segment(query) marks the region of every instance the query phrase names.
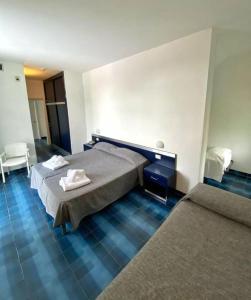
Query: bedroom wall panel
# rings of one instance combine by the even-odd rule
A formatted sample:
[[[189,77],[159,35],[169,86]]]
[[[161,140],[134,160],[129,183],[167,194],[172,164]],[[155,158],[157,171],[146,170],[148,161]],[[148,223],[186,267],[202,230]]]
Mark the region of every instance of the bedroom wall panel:
[[[83,79],[86,109],[87,135],[90,138],[92,132],[100,130],[100,134],[111,137],[155,148],[156,140],[164,140],[166,150],[177,154],[177,169],[178,173],[177,184],[177,189],[185,193],[200,180],[200,176],[204,121],[206,106],[207,88],[212,30],[208,29],[119,61],[102,67],[83,74]]]
[[[64,71],[65,86],[68,108],[69,124],[70,128],[71,142],[72,153],[76,153],[81,152],[83,148],[83,143],[87,142],[86,133],[86,126],[84,101],[83,100],[84,96],[82,80],[82,74],[78,72],[68,71]]]
[[[28,98],[26,88],[25,78],[23,70],[23,64],[1,61],[5,70],[0,72],[0,152],[2,152],[4,145],[8,143],[21,142],[26,142],[30,148],[31,158],[31,162],[36,162],[36,156],[30,115]],[[17,76],[20,80],[15,80]]]
[[[216,62],[214,74],[213,94],[210,120],[209,139],[208,146],[220,146],[232,149],[234,163],[231,168],[243,172],[251,174],[251,37],[250,33],[245,33],[228,30],[222,30],[217,32],[216,52]]]

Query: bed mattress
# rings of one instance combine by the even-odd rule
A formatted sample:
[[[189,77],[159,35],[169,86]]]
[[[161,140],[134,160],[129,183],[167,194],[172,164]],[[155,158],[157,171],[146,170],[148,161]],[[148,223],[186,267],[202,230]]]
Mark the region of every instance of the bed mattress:
[[[46,209],[46,212],[54,218],[54,226],[62,225],[68,222],[72,223],[73,229],[77,228],[81,220],[86,216],[96,212],[123,196],[138,184],[143,182],[143,168],[149,162],[143,156],[130,150],[119,148],[114,148],[110,149],[102,148],[89,150],[85,152],[66,157],[70,164],[62,168],[55,171],[48,170],[39,164],[32,168],[31,182],[31,186],[37,189],[40,197]],[[91,183],[75,190],[64,192],[59,183],[60,178],[66,176],[67,169],[85,169],[86,175],[90,178]]]

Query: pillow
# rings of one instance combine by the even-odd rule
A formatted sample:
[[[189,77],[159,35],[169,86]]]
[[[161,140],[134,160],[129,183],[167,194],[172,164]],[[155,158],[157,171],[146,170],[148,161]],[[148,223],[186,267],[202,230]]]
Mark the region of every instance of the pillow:
[[[99,142],[95,144],[93,148],[100,150],[102,150],[106,152],[110,152],[109,153],[113,150],[118,148],[118,147],[112,144],[105,142]]]
[[[129,149],[125,148],[121,148],[117,147],[117,148],[111,150],[111,153],[121,158],[125,159],[131,163],[137,166],[139,165],[147,162],[147,160],[145,157],[138,153]]]

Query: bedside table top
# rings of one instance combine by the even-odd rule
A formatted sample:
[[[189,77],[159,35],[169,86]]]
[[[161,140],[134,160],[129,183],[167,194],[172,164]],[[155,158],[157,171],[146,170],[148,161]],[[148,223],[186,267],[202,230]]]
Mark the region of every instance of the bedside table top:
[[[169,168],[157,163],[152,163],[144,168],[144,171],[151,172],[149,173],[157,174],[163,177],[168,178],[171,176],[173,176],[175,174],[175,170]]]
[[[94,142],[94,144],[89,142],[84,144],[83,145],[84,150],[88,150],[92,149],[95,144]]]
[[[92,143],[91,141],[83,144],[89,146],[93,146],[97,143]]]

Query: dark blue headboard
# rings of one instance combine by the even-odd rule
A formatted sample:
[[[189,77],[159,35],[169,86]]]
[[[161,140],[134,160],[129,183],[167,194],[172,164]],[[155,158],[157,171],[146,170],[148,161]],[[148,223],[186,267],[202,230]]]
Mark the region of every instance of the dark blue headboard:
[[[92,140],[95,142],[106,142],[114,145],[120,147],[127,148],[141,154],[145,157],[151,162],[153,163],[154,162],[162,165],[174,170],[176,170],[176,154],[152,148],[139,145],[107,137],[95,134],[92,134]]]

